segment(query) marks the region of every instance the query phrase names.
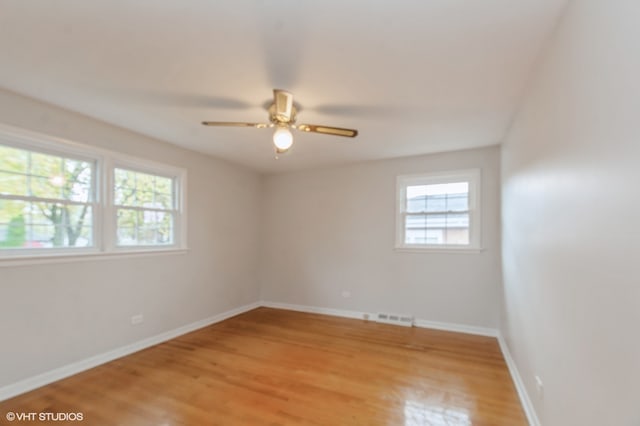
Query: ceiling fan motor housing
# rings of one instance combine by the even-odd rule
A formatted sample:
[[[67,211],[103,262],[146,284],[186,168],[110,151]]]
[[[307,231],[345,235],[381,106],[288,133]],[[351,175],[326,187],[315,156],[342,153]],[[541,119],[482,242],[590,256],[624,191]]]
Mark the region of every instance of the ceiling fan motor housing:
[[[277,113],[276,103],[274,102],[269,108],[269,116],[270,120],[273,124],[280,125],[292,125],[296,123],[297,110],[295,106],[291,106],[291,113],[289,118],[288,118]]]

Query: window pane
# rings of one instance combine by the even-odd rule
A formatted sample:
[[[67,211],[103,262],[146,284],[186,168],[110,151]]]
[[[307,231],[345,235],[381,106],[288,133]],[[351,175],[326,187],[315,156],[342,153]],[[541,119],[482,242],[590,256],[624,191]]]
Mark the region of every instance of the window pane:
[[[406,229],[405,236],[405,244],[425,244],[426,238],[426,233],[424,228],[422,228],[414,229],[416,228]]]
[[[93,245],[91,232],[92,224],[92,209],[90,205],[68,205],[52,203],[30,203],[27,218],[30,241],[37,241],[45,247],[88,247]]]
[[[426,232],[426,238],[424,244],[444,244],[445,239],[445,231],[441,229],[427,229]]]
[[[43,198],[62,199],[62,192],[61,187],[63,184],[63,177],[58,173],[57,175],[50,177],[31,176],[29,180],[31,189],[31,195],[35,197]]]
[[[411,216],[406,216],[405,221],[405,227],[406,229],[417,228],[425,228],[426,226],[426,220],[427,216],[425,215],[409,215]]]
[[[408,186],[406,190],[407,203],[406,210],[408,212],[414,213],[417,212],[422,212],[426,211],[426,185],[422,185],[420,186]]]
[[[144,173],[136,172],[136,186],[139,191],[147,191],[152,192],[154,187],[155,177],[152,175]]]
[[[140,210],[118,208],[117,229],[117,235],[118,245],[122,246],[141,245],[168,245],[173,244],[174,240],[173,235],[173,213],[160,211]]]
[[[427,212],[468,211],[468,196],[469,186],[468,182],[457,182],[455,183],[407,186],[406,191],[407,202],[406,211],[410,213]]]
[[[175,209],[174,194],[174,179],[130,170],[116,168],[114,173],[115,181],[114,196],[116,205],[124,207],[118,209],[117,218],[117,245],[122,246],[134,246],[169,245],[174,243],[174,214],[171,210]]]
[[[444,244],[445,238],[445,230],[441,229],[412,228],[411,228],[406,230],[405,237],[405,244]]]
[[[92,230],[92,208],[88,205],[67,205],[56,203],[48,203],[12,200],[0,200],[0,248],[42,248],[65,247],[88,247],[93,245]]]
[[[445,228],[447,223],[447,215],[443,214],[435,214],[433,215],[428,215],[426,218],[426,227],[429,228]]]
[[[446,220],[446,244],[469,244],[469,216],[468,212],[463,214],[448,214]]]
[[[173,190],[173,179],[164,177],[157,176],[156,179],[156,185],[155,189],[157,193],[165,194],[167,195],[171,195]]]
[[[425,211],[430,212],[443,212],[447,211],[447,194],[437,194],[433,195],[426,196],[427,200],[427,207]]]
[[[86,247],[93,245],[93,213],[91,204],[70,205],[66,201],[89,203],[93,200],[94,178],[93,180],[94,163],[60,156],[21,149],[0,146],[0,197],[10,195],[29,198],[25,200],[12,200],[0,198],[0,249],[11,249]]]
[[[132,205],[135,201],[135,174],[132,172],[119,169],[116,169],[114,176],[115,180],[114,197],[116,205]]]
[[[6,146],[0,145],[0,171],[22,173],[26,173],[27,169],[27,151]]]
[[[453,193],[447,194],[446,199],[446,211],[469,211],[469,205],[468,201],[469,199],[468,195],[468,191],[461,193]]]
[[[447,214],[437,214],[435,215],[411,215],[406,217],[405,224],[405,244],[446,244],[446,230]]]
[[[26,228],[24,211],[25,207],[24,203],[11,200],[0,200],[0,248],[21,248],[25,246],[26,241]]]
[[[68,200],[80,202],[91,202],[93,198],[93,163],[89,162],[65,158],[58,156],[9,148],[0,146],[0,154],[8,156],[0,158],[0,194],[25,196],[41,198]]]
[[[457,245],[469,245],[469,228],[459,228],[457,229],[446,229],[446,244]]]
[[[444,214],[408,215],[405,218],[405,244],[469,244],[469,213],[450,213]]]
[[[445,244],[445,235],[444,230],[446,222],[446,215],[411,215],[406,217],[405,222],[405,244]]]
[[[115,181],[114,196],[116,205],[123,206],[138,207],[169,210],[174,209],[174,204],[173,190],[174,180],[170,178],[122,169],[115,169]]]
[[[118,209],[117,218],[117,237],[118,245],[137,245],[137,232],[138,224],[137,211],[134,210]]]
[[[173,195],[171,194],[159,193],[155,193],[153,207],[163,209],[174,209],[173,202]]]
[[[30,168],[29,173],[32,175],[48,178],[62,175],[62,167],[63,159],[59,157],[35,152],[30,152]]]
[[[0,194],[13,195],[18,195],[27,196],[27,178],[25,175],[5,173],[0,171]]]
[[[91,202],[93,199],[92,189],[93,171],[93,164],[88,162],[69,159],[65,159],[64,166],[64,176],[62,180],[53,178],[53,185],[60,185],[62,190],[63,199],[80,202]]]
[[[470,244],[469,219],[469,194],[470,186],[469,181],[463,179],[455,182],[414,185],[405,186],[406,205],[399,207],[405,211],[404,236],[404,244],[427,245],[466,245]]]
[[[136,191],[135,204],[136,206],[145,207],[153,207],[154,196],[154,192],[151,190],[147,190],[139,189]]]
[[[446,215],[446,228],[469,228],[469,217],[468,213],[452,213]]]

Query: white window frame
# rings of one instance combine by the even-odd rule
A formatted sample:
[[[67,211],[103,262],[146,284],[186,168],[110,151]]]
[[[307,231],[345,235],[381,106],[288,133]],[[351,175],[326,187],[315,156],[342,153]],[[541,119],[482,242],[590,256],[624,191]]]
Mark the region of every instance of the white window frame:
[[[15,250],[7,249],[0,250],[0,266],[13,266],[31,263],[49,263],[111,258],[118,256],[145,255],[183,253],[187,251],[187,208],[186,199],[187,173],[185,169],[79,143],[7,125],[0,124],[0,143],[11,147],[81,160],[91,161],[94,165],[94,197],[92,205],[93,225],[93,247],[71,247],[24,249]],[[116,210],[113,203],[114,170],[117,167],[173,178],[174,182],[176,216],[174,227],[174,243],[169,245],[116,246]]]
[[[154,162],[121,155],[109,162],[108,188],[107,201],[109,213],[108,229],[105,233],[110,250],[118,252],[132,252],[162,250],[174,248],[186,248],[186,230],[187,226],[186,217],[185,193],[186,183],[186,171],[183,169]],[[114,202],[115,174],[115,168],[127,169],[133,171],[171,178],[173,181],[175,217],[174,228],[174,243],[170,245],[135,245],[117,246],[117,208]]]
[[[461,170],[396,176],[396,234],[395,249],[399,251],[424,252],[475,253],[482,251],[481,240],[481,169],[467,169]],[[469,182],[469,244],[405,244],[405,225],[407,198],[406,199],[407,187],[412,186],[454,183],[457,182]]]

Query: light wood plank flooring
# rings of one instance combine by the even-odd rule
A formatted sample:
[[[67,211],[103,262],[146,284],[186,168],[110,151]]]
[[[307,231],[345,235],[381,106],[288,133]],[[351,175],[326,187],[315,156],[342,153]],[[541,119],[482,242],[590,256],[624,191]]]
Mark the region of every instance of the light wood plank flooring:
[[[5,412],[82,412],[84,421],[74,424],[95,425],[375,425],[527,425],[499,346],[494,338],[415,328],[408,328],[327,316],[264,308],[260,308],[0,403],[0,424],[6,424]]]

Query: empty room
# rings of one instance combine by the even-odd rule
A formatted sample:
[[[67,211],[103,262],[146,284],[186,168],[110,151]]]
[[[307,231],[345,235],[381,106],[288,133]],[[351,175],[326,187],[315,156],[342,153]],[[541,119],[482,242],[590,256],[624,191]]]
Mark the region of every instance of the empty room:
[[[158,1],[0,0],[0,424],[171,425],[449,425],[640,426],[640,226],[632,224],[640,213],[640,9],[640,2],[629,0],[494,0],[304,1],[284,0]]]

